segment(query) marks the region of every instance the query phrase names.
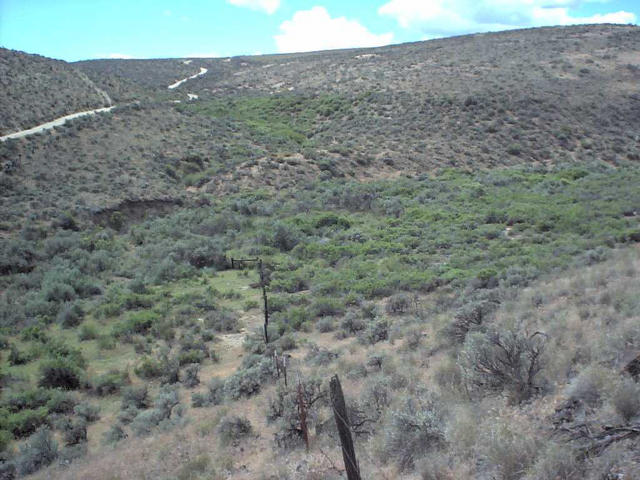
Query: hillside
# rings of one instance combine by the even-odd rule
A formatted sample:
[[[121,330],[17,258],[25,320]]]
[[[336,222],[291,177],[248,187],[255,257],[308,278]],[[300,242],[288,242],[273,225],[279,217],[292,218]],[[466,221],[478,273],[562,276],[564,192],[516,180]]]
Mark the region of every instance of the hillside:
[[[418,175],[439,168],[488,168],[525,163],[547,165],[561,162],[602,160],[613,165],[638,159],[640,35],[636,27],[594,26],[531,30],[471,36],[375,49],[230,59],[155,60],[143,61],[117,60],[88,61],[74,64],[126,105],[136,98],[142,102],[133,109],[118,110],[106,120],[104,116],[60,128],[50,143],[31,139],[4,146],[0,156],[22,165],[3,181],[11,190],[9,204],[24,204],[38,170],[50,158],[60,158],[57,173],[69,179],[68,194],[42,197],[43,206],[82,212],[87,208],[76,201],[84,195],[73,186],[88,182],[104,185],[97,172],[114,179],[123,174],[117,159],[130,158],[124,170],[136,168],[135,177],[150,185],[149,196],[129,185],[119,186],[113,194],[93,196],[91,208],[106,208],[125,199],[154,199],[158,190],[172,196],[189,185],[208,193],[233,192],[239,188],[288,187],[316,177],[367,180],[405,175]],[[184,158],[198,156],[202,163],[186,177],[170,173]],[[209,72],[170,91],[166,86],[205,67]],[[69,170],[78,159],[94,168]],[[109,140],[110,129],[103,129],[102,121],[107,121],[118,134]],[[198,95],[198,100],[188,101],[187,93]],[[144,137],[144,148],[137,142]],[[23,178],[30,180],[20,187]]]
[[[0,48],[0,122],[0,135],[33,127],[37,125],[71,113],[110,105],[110,99],[106,92],[96,87],[87,76],[67,63],[35,55]]]
[[[374,49],[226,59],[196,59],[188,66],[210,68],[210,73],[183,87],[200,96],[197,111],[237,120],[253,137],[263,133],[277,139],[294,140],[286,149],[305,152],[304,147],[336,162],[338,170],[347,175],[396,165],[388,170],[419,171],[440,166],[491,166],[533,161],[546,163],[566,159],[581,159],[604,155],[609,162],[635,155],[640,108],[638,86],[640,79],[640,34],[636,27],[592,26],[584,27],[548,28],[468,36]],[[164,83],[185,74],[183,62],[155,61],[153,69],[163,73]],[[116,65],[124,77],[141,82],[141,63],[103,61],[99,66]],[[270,128],[262,124],[273,108],[286,115]],[[313,110],[321,100],[327,101],[320,112]],[[294,132],[282,131],[280,123],[287,124]],[[95,66],[94,62],[85,62],[82,67]]]
[[[110,112],[77,119],[51,130],[0,144],[0,478],[293,479],[345,478],[329,393],[329,378],[340,375],[363,478],[543,480],[633,478],[640,476],[639,289],[640,285],[640,31],[637,27],[603,25],[537,29],[460,37],[379,48],[225,59],[101,60],[61,64],[57,82],[80,72],[117,103]],[[31,62],[14,72],[15,92],[29,92]],[[306,449],[299,414],[300,396],[306,408],[310,442]],[[264,338],[262,285],[267,294],[268,339]],[[256,265],[230,259],[262,259],[262,277]],[[21,93],[17,105],[41,100]],[[280,368],[286,356],[288,383]]]

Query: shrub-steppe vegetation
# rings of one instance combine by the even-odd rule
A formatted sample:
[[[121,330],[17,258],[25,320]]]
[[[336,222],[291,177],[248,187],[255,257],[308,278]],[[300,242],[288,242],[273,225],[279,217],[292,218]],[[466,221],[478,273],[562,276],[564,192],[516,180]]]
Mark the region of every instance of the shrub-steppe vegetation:
[[[378,49],[215,60],[92,61],[75,64],[99,86],[128,100],[143,92],[140,104],[119,107],[103,116],[77,120],[49,133],[0,144],[3,165],[0,200],[0,478],[290,478],[342,478],[342,456],[327,387],[332,374],[340,376],[363,478],[630,479],[640,475],[640,384],[640,300],[640,171],[637,154],[638,107],[627,88],[638,73],[626,65],[638,60],[638,27],[599,26],[533,30],[442,40]],[[211,71],[183,85],[200,98],[189,102],[165,86],[203,66]],[[231,258],[261,259],[269,312],[268,345],[264,342],[261,280],[255,263],[231,263]],[[579,82],[583,96],[562,102],[541,92],[567,93],[570,82]],[[486,53],[506,45],[517,48],[513,63]],[[310,444],[306,450],[299,415],[300,398],[305,402]],[[604,85],[609,87],[597,100],[589,94]],[[574,74],[584,62],[590,73]],[[325,72],[341,72],[336,83]],[[285,361],[289,383],[280,373]]]

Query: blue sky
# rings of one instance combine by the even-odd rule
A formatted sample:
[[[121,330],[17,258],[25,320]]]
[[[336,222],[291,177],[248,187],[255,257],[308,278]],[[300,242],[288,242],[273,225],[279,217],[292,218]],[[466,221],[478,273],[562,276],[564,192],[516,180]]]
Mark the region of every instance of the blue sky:
[[[469,33],[548,25],[563,25],[581,23],[637,23],[640,18],[640,2],[636,0],[318,0],[102,0],[0,0],[0,46],[71,61],[94,58],[152,58],[202,56],[226,56],[385,45]]]

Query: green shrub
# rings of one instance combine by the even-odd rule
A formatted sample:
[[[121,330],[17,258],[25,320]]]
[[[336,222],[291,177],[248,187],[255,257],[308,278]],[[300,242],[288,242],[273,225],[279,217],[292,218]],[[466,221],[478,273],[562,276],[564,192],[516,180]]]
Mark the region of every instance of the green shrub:
[[[322,318],[316,322],[316,326],[317,330],[321,333],[327,333],[333,331],[335,328],[335,322],[333,318],[331,317],[326,317]]]
[[[83,375],[82,371],[75,362],[65,358],[53,358],[44,361],[40,366],[40,378],[37,384],[41,387],[50,388],[60,388],[64,390],[74,390],[80,388]]]
[[[570,399],[582,401],[591,406],[600,406],[604,398],[606,392],[610,391],[612,384],[612,376],[610,371],[602,367],[595,365],[591,365],[581,371],[579,375],[573,379],[567,389],[567,393]]]
[[[482,435],[478,443],[480,447],[480,453],[487,463],[497,475],[493,477],[503,480],[518,480],[522,478],[523,473],[532,466],[540,449],[540,444],[537,438],[530,432],[523,431],[521,427],[513,422],[491,420],[491,424],[481,429]]]
[[[14,366],[19,365],[23,365],[29,362],[31,359],[29,355],[21,352],[13,343],[10,348],[10,351],[7,359],[10,365]]]
[[[103,439],[103,443],[110,445],[113,445],[122,440],[128,437],[123,428],[120,424],[115,424],[110,427],[110,429],[104,433]]]
[[[629,378],[624,378],[622,380],[611,394],[611,402],[618,414],[622,417],[625,422],[629,422],[635,417],[640,414],[640,385]]]
[[[243,310],[247,311],[253,309],[258,308],[260,305],[258,301],[257,300],[249,299],[244,302],[243,306]]]
[[[149,332],[153,325],[160,320],[160,315],[150,310],[143,310],[145,311],[130,312],[124,322],[122,322],[115,327],[113,334],[118,337],[135,334],[141,334],[143,335]]]
[[[341,315],[345,312],[344,304],[339,300],[334,298],[326,297],[318,297],[314,299],[310,308],[312,313],[314,317],[331,316]]]
[[[366,328],[366,323],[353,312],[348,312],[344,317],[341,323],[341,329],[349,334],[354,335]]]
[[[8,430],[11,431],[16,438],[21,438],[30,435],[47,422],[48,413],[49,413],[46,407],[42,407],[35,409],[24,409],[18,412],[9,415],[6,421]]]
[[[191,406],[194,408],[201,408],[209,405],[207,394],[205,393],[193,392],[191,398]]]
[[[276,318],[280,319],[287,330],[300,330],[302,327],[311,317],[306,307],[290,307],[287,311],[282,314],[279,314]],[[284,334],[284,328],[283,331]]]
[[[86,364],[85,360],[80,349],[74,347],[67,344],[64,340],[56,338],[48,339],[45,345],[45,352],[52,358],[63,359],[68,362],[75,365],[78,369],[84,369]]]
[[[130,382],[130,380],[127,372],[123,372],[116,370],[112,370],[104,374],[100,375],[92,380],[92,391],[97,395],[102,396],[111,395],[119,392],[123,386]]]
[[[146,409],[151,405],[148,396],[148,389],[146,383],[145,385],[125,387],[122,391],[121,409],[124,410],[131,407],[138,409]]]
[[[111,350],[115,349],[116,345],[116,340],[113,336],[109,335],[101,335],[97,337],[97,345],[100,350]]]
[[[289,225],[279,222],[277,222],[273,227],[273,235],[271,245],[284,252],[289,252],[300,242],[300,233],[294,228]]]
[[[277,340],[277,346],[283,351],[293,350],[293,349],[297,348],[296,342],[294,337],[290,334],[286,334],[281,337]]]
[[[416,461],[430,452],[443,446],[445,437],[444,432],[445,423],[443,415],[443,407],[438,399],[428,392],[424,392],[418,397],[411,397],[406,399],[399,409],[395,410],[391,413],[385,426],[384,433],[383,453],[385,458],[395,461],[402,471],[413,469]]]
[[[145,357],[134,369],[135,373],[142,378],[147,379],[151,379],[161,377],[165,372],[166,367],[166,363],[160,360],[148,357]]]
[[[522,148],[519,144],[513,143],[507,147],[507,153],[511,155],[518,156],[522,153]]]
[[[136,415],[131,424],[131,428],[137,436],[149,435],[153,429],[162,423],[170,422],[173,412],[178,410],[179,400],[178,393],[175,388],[168,386],[163,386],[154,399],[154,408],[140,412]]]
[[[190,480],[198,478],[204,478],[211,461],[208,455],[202,454],[188,461],[186,464],[182,465],[178,471],[176,480]]]
[[[98,327],[94,322],[84,322],[80,327],[78,333],[78,338],[82,341],[93,340],[99,338]]]
[[[199,369],[200,367],[198,363],[192,363],[185,369],[183,373],[183,377],[181,381],[186,388],[192,388],[200,384],[199,373]]]
[[[218,309],[216,310],[208,311],[204,317],[204,322],[207,327],[212,329],[216,332],[230,333],[238,331],[238,324],[236,315],[232,312],[226,309]]]
[[[209,383],[207,387],[207,391],[203,393],[192,393],[192,407],[198,408],[213,405],[217,405],[221,404],[224,398],[224,381],[218,378],[213,378]]]
[[[4,454],[8,449],[13,439],[12,433],[4,429],[0,429],[0,458],[3,458]],[[0,467],[0,478],[4,478],[1,476],[3,472]]]
[[[19,475],[28,475],[52,463],[58,456],[58,445],[47,427],[43,427],[31,436],[20,448],[19,453],[15,461]]]
[[[74,411],[75,415],[84,419],[88,423],[92,423],[100,419],[100,410],[99,406],[86,403],[81,403],[75,406]]]
[[[374,322],[370,323],[365,333],[365,336],[368,342],[372,344],[387,340],[389,337],[389,322],[385,319],[381,319]]]
[[[20,336],[21,340],[26,341],[31,341],[45,343],[48,338],[47,334],[43,328],[39,325],[34,325],[25,328],[20,332]]]
[[[249,436],[254,432],[250,422],[246,417],[234,416],[227,416],[222,419],[219,424],[217,430],[222,445],[232,445],[237,446],[245,438]]]
[[[76,303],[70,303],[64,305],[58,314],[57,321],[65,328],[71,328],[76,327],[83,321],[84,317],[84,312],[80,305]]]
[[[2,402],[2,406],[13,412],[17,412],[26,409],[36,409],[40,407],[45,406],[55,392],[55,391],[42,388],[35,388],[6,394]]]
[[[78,401],[76,397],[70,393],[56,390],[51,392],[50,397],[46,403],[46,407],[50,413],[67,414],[73,412],[75,406],[77,405]]]
[[[262,383],[272,376],[272,362],[268,359],[256,355],[254,356],[245,357],[243,368],[240,369],[226,380],[224,386],[225,396],[231,399],[236,400],[244,396],[247,397],[256,394],[260,391]]]
[[[198,364],[202,362],[205,357],[205,352],[200,350],[192,349],[194,350],[189,350],[182,352],[178,355],[178,362],[180,366],[191,364]]]
[[[150,435],[154,428],[158,426],[161,421],[165,419],[161,411],[156,409],[150,409],[138,413],[138,414],[131,423],[131,430],[138,436]]]
[[[76,445],[87,442],[87,424],[85,420],[81,418],[75,421],[67,420],[64,424],[62,430],[64,440],[66,446]]]
[[[411,306],[411,298],[405,293],[400,293],[390,297],[387,301],[385,308],[386,308],[387,313],[396,314],[401,314],[407,312]]]
[[[463,349],[460,355],[460,362],[469,390],[474,389],[482,393],[493,392],[505,392],[512,403],[519,403],[528,399],[539,389],[538,377],[543,368],[544,362],[543,354],[546,341],[546,336],[538,334],[528,337],[514,330],[504,332],[490,331],[486,333],[477,332],[467,336]]]
[[[546,449],[539,455],[535,463],[531,469],[531,474],[527,478],[538,480],[554,480],[558,479],[569,480],[574,480],[584,478],[575,453],[570,448],[565,445],[554,442],[548,445]]]

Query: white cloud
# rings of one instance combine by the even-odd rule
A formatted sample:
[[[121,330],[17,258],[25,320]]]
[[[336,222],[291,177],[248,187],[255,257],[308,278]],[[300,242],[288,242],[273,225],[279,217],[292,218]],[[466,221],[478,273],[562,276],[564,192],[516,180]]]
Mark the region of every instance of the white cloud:
[[[255,10],[263,11],[269,14],[273,14],[280,6],[281,0],[227,0],[227,2],[231,4],[236,6],[245,7]]]
[[[378,14],[394,17],[402,28],[417,28],[428,36],[438,36],[465,33],[551,25],[563,25],[597,23],[633,23],[637,20],[635,14],[626,11],[582,17],[570,15],[569,8],[578,6],[583,3],[606,3],[606,0],[390,0],[378,9]]]
[[[332,18],[324,7],[316,6],[309,10],[299,11],[294,14],[291,20],[284,21],[280,26],[280,34],[274,36],[275,41],[279,52],[297,52],[356,47],[370,47],[388,45],[393,39],[393,33],[374,34],[356,20],[350,20],[344,17]]]

